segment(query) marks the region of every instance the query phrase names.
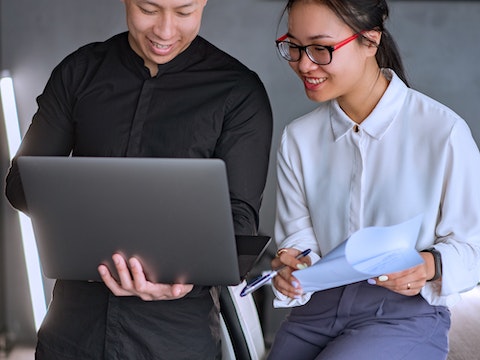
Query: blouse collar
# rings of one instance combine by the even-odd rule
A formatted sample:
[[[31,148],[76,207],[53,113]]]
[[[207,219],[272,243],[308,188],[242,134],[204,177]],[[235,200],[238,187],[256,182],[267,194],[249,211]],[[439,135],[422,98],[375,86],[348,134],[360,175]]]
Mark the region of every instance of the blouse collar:
[[[408,92],[408,88],[402,80],[397,76],[393,70],[387,69],[382,69],[383,73],[390,82],[385,92],[379,102],[368,117],[358,126],[363,131],[377,140],[381,139],[395,119],[403,102],[404,102]],[[357,124],[346,115],[339,105],[337,100],[330,101],[330,119],[333,133],[336,142],[349,131],[355,128]]]

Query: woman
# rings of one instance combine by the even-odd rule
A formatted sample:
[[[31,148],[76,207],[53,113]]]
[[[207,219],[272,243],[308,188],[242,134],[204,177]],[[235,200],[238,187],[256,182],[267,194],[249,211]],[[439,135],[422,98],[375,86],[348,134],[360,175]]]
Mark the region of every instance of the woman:
[[[386,2],[374,0],[289,0],[284,11],[288,14],[288,33],[276,40],[279,52],[303,82],[308,99],[321,103],[318,108],[289,124],[284,131],[278,153],[278,191],[275,236],[280,249],[271,266],[289,265],[273,281],[276,307],[293,307],[291,313],[279,329],[268,359],[410,359],[445,359],[448,353],[449,307],[459,300],[461,294],[478,284],[480,257],[480,192],[476,182],[480,175],[480,158],[478,149],[464,120],[448,108],[408,87],[396,46],[384,25],[389,13]],[[408,220],[423,213],[423,221],[416,247],[424,261],[421,265],[397,273],[385,274],[376,278],[314,293],[303,293],[300,282],[292,275],[292,271],[317,261],[357,230],[369,226],[390,226]],[[310,255],[299,260],[294,257],[307,248],[313,249]]]

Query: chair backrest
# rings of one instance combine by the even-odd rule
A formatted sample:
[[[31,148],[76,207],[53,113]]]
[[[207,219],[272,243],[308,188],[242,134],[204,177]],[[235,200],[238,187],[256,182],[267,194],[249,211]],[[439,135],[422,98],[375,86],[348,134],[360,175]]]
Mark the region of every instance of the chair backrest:
[[[233,346],[232,340],[231,340],[229,332],[226,326],[225,319],[224,319],[222,314],[220,314],[221,337],[222,345],[222,360],[234,360],[236,359],[235,352]]]
[[[263,333],[258,315],[257,309],[253,298],[250,294],[244,297],[239,296],[241,291],[245,285],[245,281],[237,286],[222,287],[220,297],[222,336],[222,351],[224,360],[262,360],[265,356],[265,345],[263,337]]]

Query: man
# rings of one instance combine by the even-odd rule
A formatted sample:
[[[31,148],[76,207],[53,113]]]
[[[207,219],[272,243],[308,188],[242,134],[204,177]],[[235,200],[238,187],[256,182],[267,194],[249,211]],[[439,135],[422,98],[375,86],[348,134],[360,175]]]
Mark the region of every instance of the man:
[[[44,91],[38,98],[38,109],[16,156],[30,155],[138,157],[164,157],[221,158],[226,162],[236,234],[255,234],[258,226],[258,215],[266,179],[271,140],[272,124],[271,108],[264,88],[257,75],[198,35],[206,0],[124,0],[128,31],[105,41],[86,45],[64,59],[53,71]],[[57,281],[46,318],[39,331],[36,359],[214,359],[220,356],[218,292],[211,288],[181,284],[168,285],[148,282],[138,261],[113,255],[119,282],[115,280],[106,267],[98,267],[104,283]],[[29,214],[15,158],[7,177],[6,194],[13,206]]]

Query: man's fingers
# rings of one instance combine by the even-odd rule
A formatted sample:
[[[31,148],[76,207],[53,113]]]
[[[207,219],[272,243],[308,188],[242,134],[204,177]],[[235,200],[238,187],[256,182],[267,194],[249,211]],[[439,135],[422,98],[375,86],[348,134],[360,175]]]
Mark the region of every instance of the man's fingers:
[[[124,296],[129,294],[123,289],[121,287],[116,280],[112,276],[107,266],[103,265],[99,265],[98,268],[99,273],[102,279],[102,280],[105,284],[112,292],[114,294],[117,296]]]

